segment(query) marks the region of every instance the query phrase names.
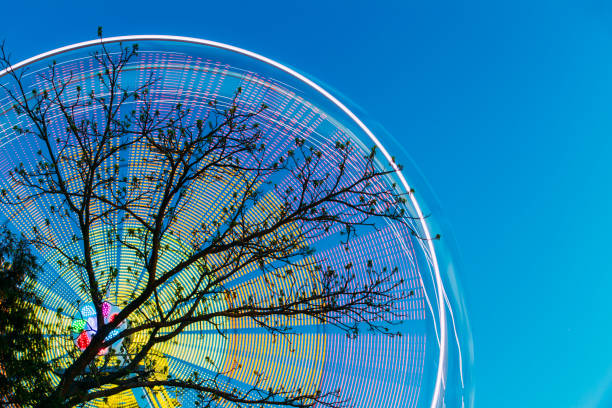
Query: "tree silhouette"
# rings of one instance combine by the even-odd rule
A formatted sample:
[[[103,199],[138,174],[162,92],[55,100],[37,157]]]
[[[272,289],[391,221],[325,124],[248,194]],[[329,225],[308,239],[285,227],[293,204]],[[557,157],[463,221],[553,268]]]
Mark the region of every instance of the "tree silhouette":
[[[48,372],[51,367],[44,355],[48,345],[43,333],[45,327],[35,315],[35,308],[42,303],[31,285],[40,269],[27,241],[18,238],[2,224],[0,228],[0,402],[2,406],[30,405],[38,401],[40,396],[50,393],[52,389]]]
[[[266,373],[254,372],[255,382],[249,390],[238,390],[225,380],[229,372],[207,356],[207,361],[218,373],[205,379],[196,372],[185,378],[174,378],[160,363],[159,345],[174,341],[184,330],[207,327],[226,337],[232,320],[265,329],[271,336],[287,336],[300,321],[331,324],[351,337],[366,329],[390,336],[398,335],[391,323],[404,317],[398,305],[413,293],[407,292],[395,266],[377,267],[369,260],[358,278],[352,261],[337,269],[316,254],[309,241],[324,234],[337,234],[347,252],[360,229],[375,229],[390,221],[410,227],[405,195],[388,179],[396,170],[379,166],[375,147],[365,154],[349,140],[339,140],[326,152],[302,137],[296,137],[292,148],[280,155],[271,155],[259,123],[268,108],[264,105],[254,107],[242,104],[240,87],[226,104],[211,99],[205,115],[196,118],[191,108],[178,103],[167,109],[159,109],[152,89],[159,79],[152,75],[136,88],[122,85],[121,75],[139,50],[119,44],[112,49],[101,41],[99,51],[92,55],[98,66],[95,76],[97,89],[84,90],[69,76],[60,75],[55,63],[39,75],[34,90],[25,85],[25,70],[13,70],[3,46],[1,60],[13,84],[4,88],[22,122],[12,129],[20,137],[31,137],[41,145],[35,165],[18,165],[7,174],[12,188],[0,191],[0,203],[21,212],[33,204],[45,206],[53,216],[26,233],[30,243],[40,251],[47,251],[61,274],[78,278],[83,296],[96,310],[89,325],[96,327],[78,348],[72,339],[57,340],[53,347],[62,347],[65,355],[48,363],[56,382],[52,391],[40,393],[39,407],[54,403],[70,406],[93,400],[105,400],[126,390],[167,388],[198,393],[200,404],[208,406],[222,400],[246,406],[340,406],[347,403],[339,390],[328,392],[303,388],[265,388]],[[236,180],[236,186],[214,219],[201,221],[187,230],[183,226],[202,189],[228,180]],[[116,281],[140,284],[122,300],[109,320],[105,296]],[[145,152],[138,174],[127,174],[120,153],[135,148]],[[56,223],[68,224],[75,230],[68,246],[59,243],[47,230]],[[106,266],[99,262],[101,253],[119,248],[130,264]],[[247,271],[256,271],[266,293],[252,287],[231,285]],[[65,331],[65,323],[53,330]]]

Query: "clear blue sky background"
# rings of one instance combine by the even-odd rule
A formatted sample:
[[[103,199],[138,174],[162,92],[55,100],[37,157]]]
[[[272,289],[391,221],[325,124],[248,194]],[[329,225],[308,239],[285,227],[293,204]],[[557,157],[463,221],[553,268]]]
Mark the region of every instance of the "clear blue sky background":
[[[192,2],[151,0],[110,2],[1,2],[0,32],[17,60],[63,45],[93,38],[98,25],[103,25],[106,35],[137,34],[171,34],[199,37],[238,45],[289,64],[324,80],[359,104],[403,143],[436,193],[458,241],[462,280],[475,342],[474,380],[477,407],[612,407],[612,303],[609,296],[612,288],[612,188],[612,7],[606,1],[523,1],[426,1],[371,2],[347,1],[274,1]]]

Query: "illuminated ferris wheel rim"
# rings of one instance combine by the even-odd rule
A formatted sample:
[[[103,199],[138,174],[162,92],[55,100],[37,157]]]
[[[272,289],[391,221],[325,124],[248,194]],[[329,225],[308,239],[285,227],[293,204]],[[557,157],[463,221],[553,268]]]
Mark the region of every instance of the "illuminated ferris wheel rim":
[[[234,46],[214,41],[190,37],[165,35],[130,35],[111,37],[86,41],[58,48],[35,56],[22,61],[0,72],[0,78],[10,71],[22,68],[30,64],[58,54],[104,43],[112,43],[126,41],[165,41],[187,43],[212,47],[237,53],[270,65],[286,73],[304,83],[317,91],[349,117],[375,144],[383,154],[392,168],[396,171],[401,182],[406,191],[411,191],[409,184],[387,150],[373,133],[351,110],[329,92],[313,81],[302,74],[276,61],[256,53]],[[447,357],[447,342],[448,338],[445,303],[445,291],[440,272],[436,254],[430,232],[420,207],[414,195],[409,194],[412,203],[419,218],[431,256],[437,292],[437,300],[440,323],[439,354],[437,373],[433,397],[430,406],[434,408],[441,406],[443,397],[442,393]]]

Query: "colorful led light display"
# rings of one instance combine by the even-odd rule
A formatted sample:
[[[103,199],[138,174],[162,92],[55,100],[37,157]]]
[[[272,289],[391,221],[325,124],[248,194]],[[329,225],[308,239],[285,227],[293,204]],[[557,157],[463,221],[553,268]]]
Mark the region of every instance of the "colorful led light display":
[[[97,324],[97,319],[95,315],[95,307],[91,304],[86,304],[79,309],[82,316],[73,318],[72,325],[72,331],[75,344],[80,350],[84,350],[90,344],[92,337],[96,334],[98,329]],[[108,302],[103,302],[100,308],[103,315],[103,322],[108,323],[113,321],[117,315],[119,311],[117,307]],[[98,355],[106,355],[112,349],[118,351],[122,343],[122,339],[109,346],[98,350]],[[126,326],[125,322],[122,322],[117,329],[114,329],[106,336],[105,341],[111,340],[119,334]],[[84,320],[87,315],[88,317]]]
[[[76,339],[76,344],[79,349],[83,350],[85,349],[89,346],[90,342],[90,338],[87,332],[88,331],[82,331]]]
[[[84,329],[87,324],[88,323],[84,320],[80,319],[74,319],[72,323],[72,331],[75,333],[81,333]]]
[[[102,313],[105,318],[109,315],[111,307],[110,303],[106,302],[105,301],[102,305]]]

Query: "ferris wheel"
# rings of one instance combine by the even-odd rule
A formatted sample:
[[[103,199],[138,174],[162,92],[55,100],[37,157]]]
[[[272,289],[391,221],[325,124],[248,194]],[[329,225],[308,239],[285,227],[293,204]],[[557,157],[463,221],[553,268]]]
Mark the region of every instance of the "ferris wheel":
[[[305,244],[314,249],[308,258],[337,268],[354,263],[357,279],[366,279],[366,265],[396,268],[409,296],[400,303],[401,318],[389,317],[392,327],[403,335],[397,338],[365,330],[354,338],[336,325],[305,317],[291,322],[290,329],[280,337],[246,319],[225,319],[220,328],[200,323],[188,327],[172,341],[157,346],[154,363],[172,378],[186,378],[197,372],[200,377],[222,376],[237,388],[247,390],[254,386],[317,389],[324,392],[341,389],[342,397],[356,407],[415,407],[469,406],[471,400],[462,340],[466,336],[456,309],[461,302],[447,284],[453,279],[448,252],[435,239],[434,222],[409,180],[416,178],[411,168],[399,168],[396,157],[401,155],[397,144],[380,132],[376,134],[347,105],[307,76],[266,57],[233,46],[199,39],[167,36],[125,36],[75,44],[36,56],[12,67],[24,71],[26,80],[34,88],[52,63],[58,75],[86,92],[100,89],[96,76],[100,67],[93,54],[101,45],[138,44],[138,55],[124,68],[119,81],[135,89],[154,77],[149,92],[157,110],[163,112],[178,104],[189,106],[192,117],[207,116],[213,99],[218,106],[230,106],[236,97],[244,110],[266,105],[259,126],[267,152],[265,160],[274,161],[294,148],[296,138],[319,150],[323,157],[316,174],[327,174],[334,171],[337,140],[352,142],[350,161],[357,162],[374,147],[382,153],[375,163],[380,169],[391,169],[383,182],[407,196],[406,208],[412,219],[408,225],[387,219],[372,228],[361,228],[349,247],[344,244],[337,229],[309,237]],[[44,300],[37,315],[47,324],[59,327],[48,359],[62,359],[68,346],[83,351],[98,328],[95,307],[83,290],[81,278],[58,267],[54,253],[39,248],[44,270],[35,287]],[[100,249],[95,259],[100,269],[115,268],[117,274],[105,280],[102,306],[103,322],[112,322],[132,295],[141,291],[146,281],[139,270],[133,270],[134,254],[103,243],[108,231],[103,224],[92,226],[91,235],[99,241]],[[236,192],[244,188],[245,179],[222,177],[199,185],[188,209],[184,207],[176,235],[187,234],[199,225],[214,227]],[[34,167],[40,142],[13,130],[23,120],[6,95],[0,93],[0,183],[3,188],[13,188],[7,173],[21,163]],[[36,205],[20,211],[2,205],[2,217],[16,230],[28,235],[35,225],[67,251],[72,250],[73,225],[65,219],[49,224],[51,201],[48,206]],[[123,391],[111,403],[119,406],[192,407],[197,395],[160,388]],[[214,302],[242,302],[254,294],[266,298],[269,287],[261,270],[246,268],[223,285],[238,296],[233,300],[218,298]],[[149,151],[136,147],[116,152],[121,174],[139,180],[146,176]],[[121,322],[107,338],[112,339],[126,329],[147,319],[144,311]],[[275,209],[273,199],[248,210],[249,215],[255,218]],[[129,344],[134,338],[113,343],[114,354],[129,360]],[[175,294],[172,290],[160,291],[160,303],[170,302]],[[63,132],[61,120],[52,118],[49,125],[57,134]],[[183,242],[170,239],[165,243],[180,253]],[[119,234],[129,237],[131,221],[126,219]],[[296,270],[295,280],[308,279],[307,270]],[[180,261],[169,256],[164,260],[169,266]],[[176,280],[188,282],[191,277],[187,272]],[[102,357],[110,352],[108,347],[98,352]],[[277,186],[289,181],[281,179],[274,181]],[[0,82],[8,78],[3,71]]]

